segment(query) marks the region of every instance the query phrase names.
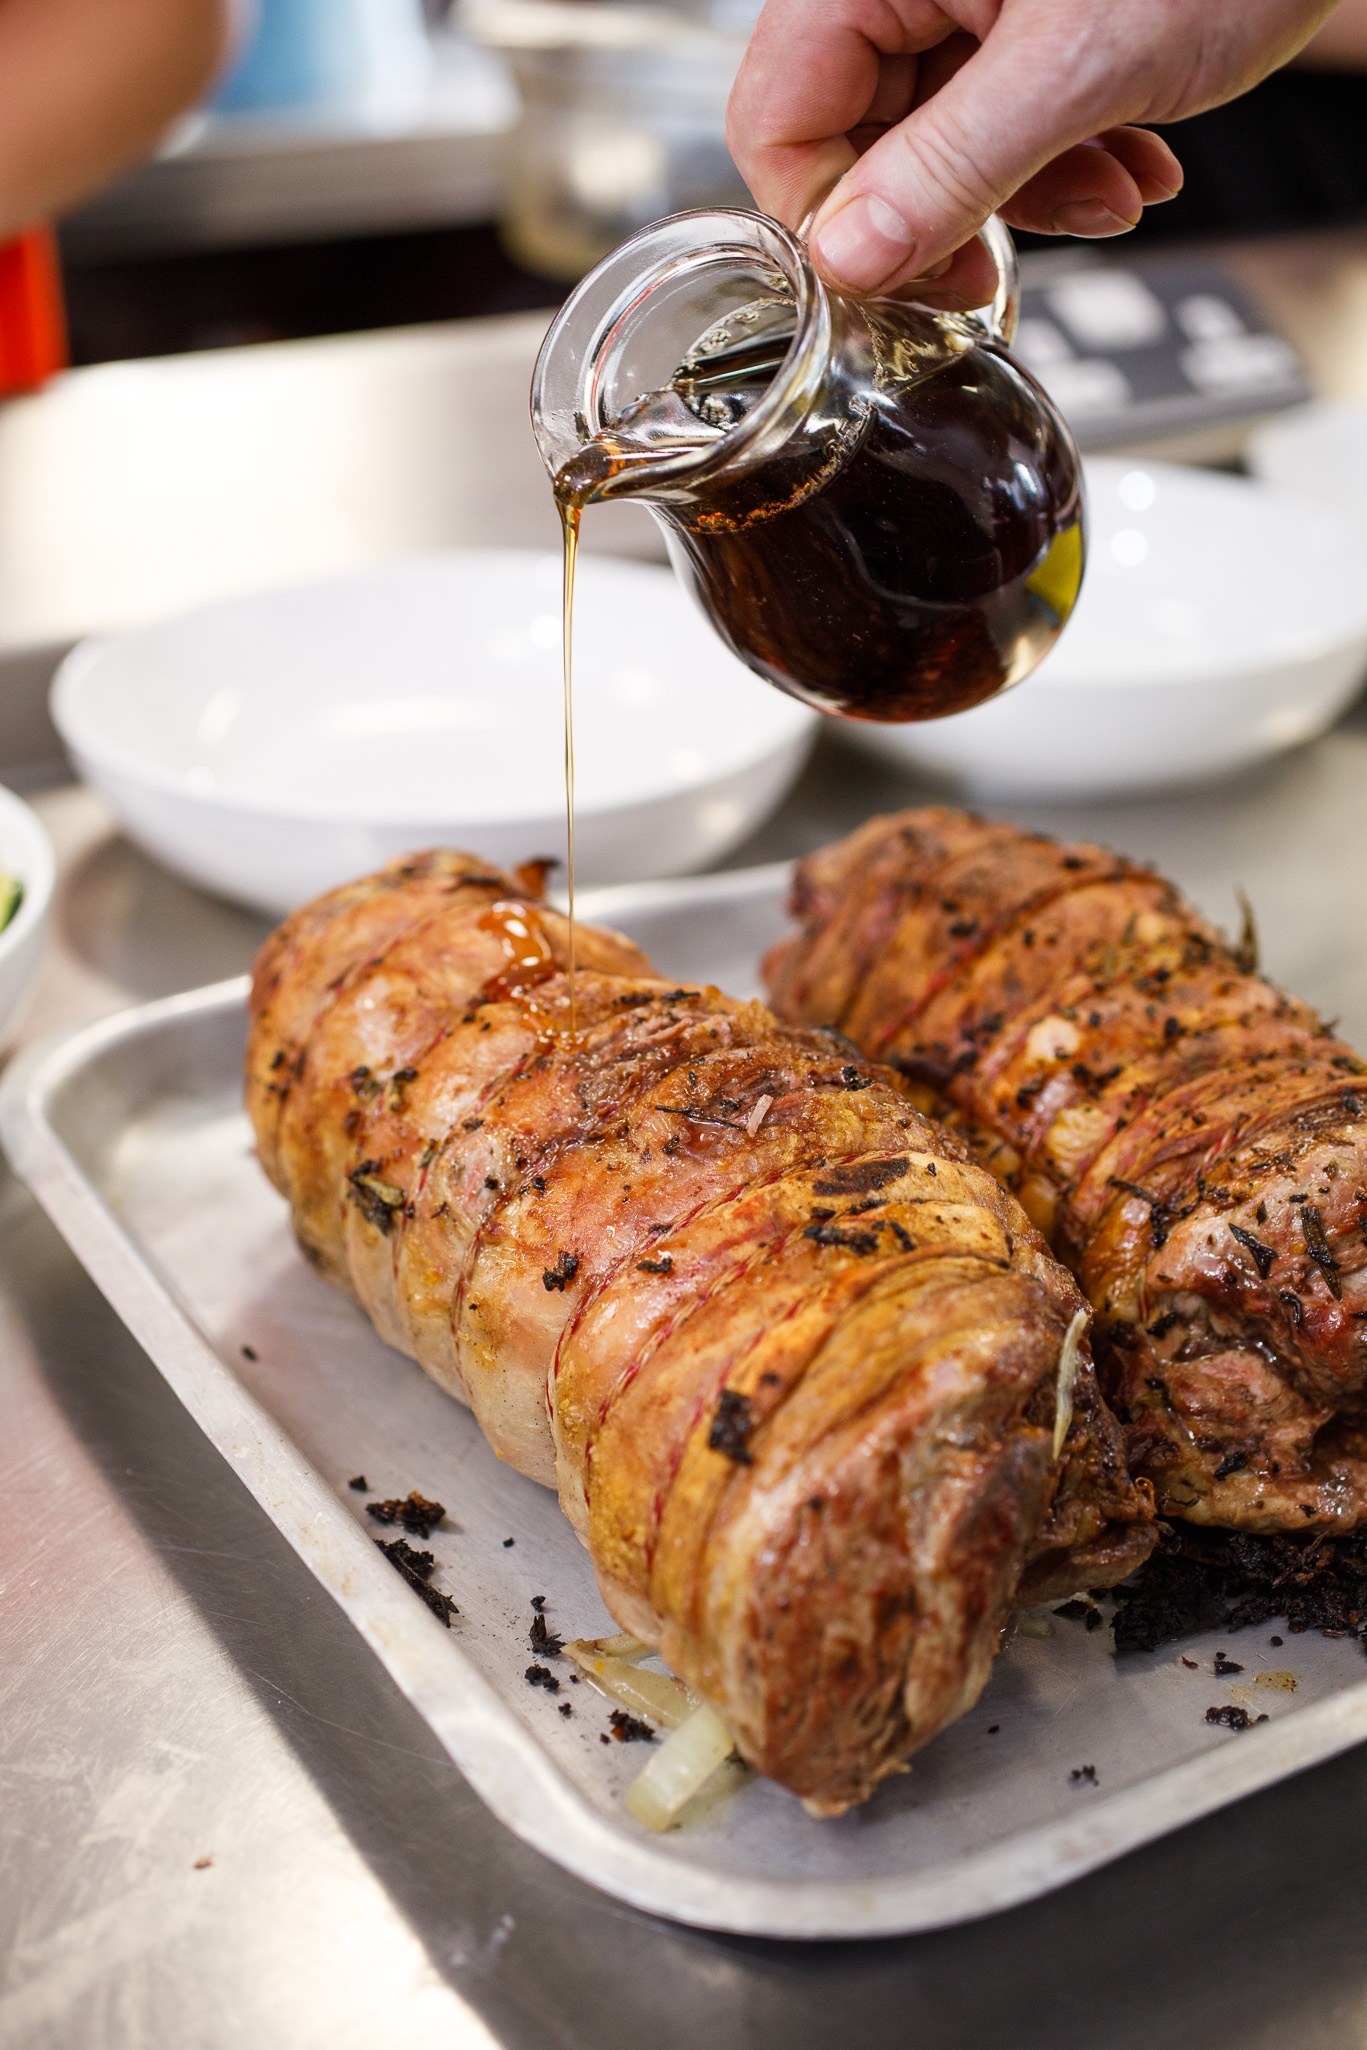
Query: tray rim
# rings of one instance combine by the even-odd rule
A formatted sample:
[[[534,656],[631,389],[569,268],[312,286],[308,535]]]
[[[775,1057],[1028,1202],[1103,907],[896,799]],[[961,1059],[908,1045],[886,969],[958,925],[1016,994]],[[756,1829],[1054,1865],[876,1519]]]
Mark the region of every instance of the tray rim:
[[[1367,1739],[1367,1680],[1242,1735],[1239,1742],[1180,1762],[1088,1804],[1087,1813],[1040,1824],[909,1875],[808,1881],[728,1874],[666,1854],[628,1822],[604,1815],[577,1789],[451,1635],[407,1594],[327,1484],[234,1373],[136,1245],[59,1136],[49,1113],[60,1090],[120,1044],[172,1027],[187,1027],[241,1010],[250,985],[246,976],[134,1007],[35,1043],[17,1056],[0,1079],[0,1142],[12,1166],[190,1414],[436,1735],[475,1792],[514,1835],[588,1883],[652,1914],[701,1928],[788,1940],[854,1939],[915,1933],[979,1918],[1052,1891],[1148,1842]],[[777,864],[748,872],[756,888],[772,886]]]

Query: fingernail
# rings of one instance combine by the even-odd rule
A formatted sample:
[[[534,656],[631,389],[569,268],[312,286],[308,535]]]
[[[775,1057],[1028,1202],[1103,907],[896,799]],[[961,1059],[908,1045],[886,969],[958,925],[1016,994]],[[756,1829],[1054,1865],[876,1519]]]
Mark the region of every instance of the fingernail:
[[[871,291],[905,268],[915,246],[915,235],[894,208],[874,194],[861,194],[852,199],[822,226],[817,237],[816,251],[822,270],[857,291]]]
[[[1117,214],[1101,201],[1093,199],[1064,204],[1057,209],[1051,220],[1051,230],[1056,233],[1092,238],[1110,236],[1129,231],[1134,223]]]

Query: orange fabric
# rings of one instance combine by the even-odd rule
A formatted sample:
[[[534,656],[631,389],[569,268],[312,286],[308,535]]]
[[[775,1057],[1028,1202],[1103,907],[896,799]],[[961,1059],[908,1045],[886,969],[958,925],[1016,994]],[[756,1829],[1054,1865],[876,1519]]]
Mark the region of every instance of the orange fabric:
[[[55,237],[48,226],[37,226],[0,245],[0,396],[35,389],[68,363],[65,311]]]

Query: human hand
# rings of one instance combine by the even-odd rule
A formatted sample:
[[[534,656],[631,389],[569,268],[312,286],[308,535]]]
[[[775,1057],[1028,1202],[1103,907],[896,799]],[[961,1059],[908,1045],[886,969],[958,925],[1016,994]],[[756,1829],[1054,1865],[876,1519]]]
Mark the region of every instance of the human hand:
[[[1291,57],[1331,11],[1334,0],[767,0],[733,88],[727,141],[759,207],[795,228],[818,208],[809,237],[814,263],[831,283],[858,294],[889,294],[917,279],[936,281],[917,295],[952,309],[982,304],[995,288],[992,264],[975,233],[993,210],[1018,229],[1093,237],[1124,233],[1150,204],[1172,197],[1181,186],[1181,165],[1163,140],[1133,122],[1172,122],[1234,97]]]

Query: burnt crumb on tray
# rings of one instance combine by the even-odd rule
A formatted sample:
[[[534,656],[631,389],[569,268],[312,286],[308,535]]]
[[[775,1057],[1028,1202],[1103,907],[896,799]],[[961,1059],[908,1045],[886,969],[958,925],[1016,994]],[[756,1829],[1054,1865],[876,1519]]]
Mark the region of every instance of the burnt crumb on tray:
[[[629,1714],[626,1710],[617,1709],[610,1712],[609,1720],[611,1727],[610,1733],[603,1733],[599,1740],[604,1743],[614,1740],[624,1743],[633,1742],[653,1742],[655,1737],[654,1729],[646,1722]]]
[[[402,1537],[391,1541],[375,1540],[377,1546],[434,1614],[449,1628],[451,1617],[460,1613],[454,1600],[428,1584],[436,1563],[432,1553],[415,1551]]]
[[[347,1484],[350,1490],[363,1493],[368,1491],[368,1483],[365,1474],[357,1474],[349,1479]]]
[[[563,1652],[563,1641],[560,1636],[550,1630],[543,1614],[539,1610],[535,1613],[529,1632],[529,1645],[533,1652],[544,1657],[560,1657]]]
[[[1052,1611],[1054,1615],[1070,1620],[1083,1620],[1089,1633],[1101,1627],[1105,1619],[1102,1613],[1093,1602],[1074,1597]]]
[[[1075,1785],[1089,1785],[1094,1787],[1098,1785],[1097,1771],[1094,1764],[1085,1764],[1069,1771],[1069,1783]]]
[[[1207,1707],[1204,1718],[1206,1723],[1225,1727],[1237,1731],[1244,1731],[1258,1723],[1268,1722],[1269,1718],[1266,1713],[1253,1717],[1244,1708],[1232,1704]]]
[[[1213,1663],[1213,1671],[1216,1676],[1227,1676],[1243,1672],[1244,1666],[1229,1659],[1223,1651],[1216,1651]]]
[[[553,1694],[559,1692],[561,1683],[558,1677],[547,1667],[538,1663],[534,1663],[525,1669],[524,1678],[527,1684],[533,1687],[540,1687]]]
[[[1160,1522],[1158,1546],[1137,1573],[1113,1591],[1117,1604],[1114,1625],[1117,1652],[1151,1651],[1164,1644],[1216,1629],[1234,1630],[1284,1618],[1294,1635],[1311,1630],[1357,1639],[1367,1650],[1367,1532],[1346,1534],[1261,1535]]]
[[[393,1498],[366,1504],[366,1514],[381,1524],[391,1525],[398,1522],[409,1534],[424,1538],[445,1518],[445,1506],[427,1499],[414,1489],[406,1498]]]

